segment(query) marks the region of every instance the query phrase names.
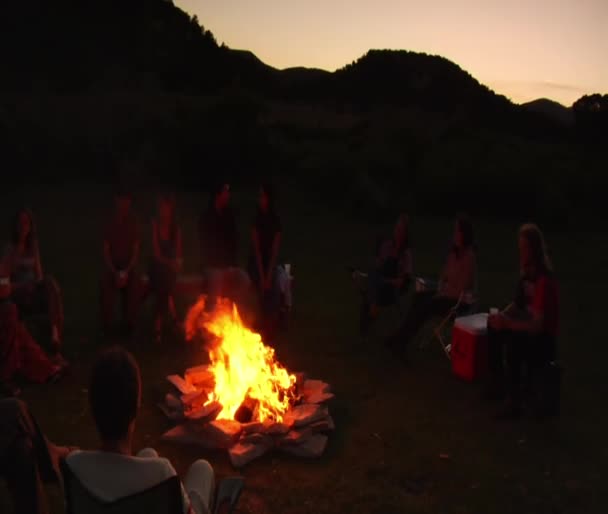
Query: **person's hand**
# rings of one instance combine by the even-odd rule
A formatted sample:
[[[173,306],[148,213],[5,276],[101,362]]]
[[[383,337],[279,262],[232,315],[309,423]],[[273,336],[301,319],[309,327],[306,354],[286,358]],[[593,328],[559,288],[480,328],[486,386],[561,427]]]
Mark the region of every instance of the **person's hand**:
[[[489,316],[488,321],[488,326],[495,330],[502,330],[507,328],[508,324],[508,319],[501,313],[497,313],[499,314],[494,314]]]
[[[121,289],[125,287],[128,281],[128,277],[129,275],[127,271],[117,271],[116,274],[116,284],[117,288]]]

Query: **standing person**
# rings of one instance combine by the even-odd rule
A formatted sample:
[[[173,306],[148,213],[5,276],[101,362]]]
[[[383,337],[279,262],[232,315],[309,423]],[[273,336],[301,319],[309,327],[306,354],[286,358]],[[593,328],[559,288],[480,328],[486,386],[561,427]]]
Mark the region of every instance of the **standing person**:
[[[24,403],[14,398],[0,399],[0,476],[4,477],[14,505],[14,513],[19,514],[47,514],[49,510],[43,483],[55,483],[59,482],[58,462],[69,454],[72,449],[55,445],[48,441],[42,433],[35,420]]]
[[[177,275],[182,266],[182,240],[181,231],[176,221],[175,214],[175,199],[173,195],[164,195],[159,198],[158,205],[158,218],[152,220],[153,257],[150,266],[150,274],[151,286],[155,296],[155,337],[157,342],[161,341],[162,323],[168,319],[176,326],[178,322],[175,308],[174,293]]]
[[[140,236],[138,223],[135,216],[132,212],[132,197],[130,193],[120,189],[115,195],[115,211],[105,227],[103,235],[103,255],[105,267],[101,281],[101,308],[102,324],[105,331],[109,330],[113,320],[115,296],[119,291],[123,297],[123,313],[129,332],[133,329],[136,319],[139,290],[139,282],[135,269],[138,261],[140,249]]]
[[[61,292],[57,282],[52,276],[44,276],[40,255],[39,243],[33,213],[27,209],[21,209],[15,217],[12,238],[7,250],[7,254],[12,290],[12,299],[16,305],[20,316],[25,317],[42,313],[48,314],[51,330],[50,336],[52,353],[59,354],[61,347],[64,324],[64,316]]]
[[[475,288],[476,266],[476,257],[473,227],[469,217],[459,216],[455,221],[453,243],[440,276],[439,285],[437,291],[427,291],[416,293],[412,304],[405,319],[396,333],[389,338],[388,345],[397,350],[403,351],[408,342],[414,337],[422,326],[431,316],[447,314],[449,310],[457,304],[464,294],[473,292]]]
[[[232,271],[237,267],[237,245],[238,233],[234,214],[230,204],[230,186],[226,183],[220,183],[211,194],[209,206],[199,220],[199,236],[201,248],[203,271],[208,287],[211,307],[218,296],[225,294],[225,286]]]
[[[520,228],[518,241],[520,265],[520,277],[514,302],[498,314],[490,315],[488,320],[489,356],[489,365],[491,374],[490,395],[497,399],[501,399],[506,388],[507,395],[506,402],[500,416],[504,418],[517,418],[521,413],[522,377],[522,369],[526,364],[529,379],[540,369],[556,359],[556,342],[559,325],[559,300],[558,287],[542,233],[535,224],[525,224]],[[503,366],[503,353],[506,353],[507,371],[506,376]]]
[[[278,318],[280,303],[280,292],[277,273],[277,261],[281,243],[282,229],[281,221],[276,212],[274,190],[270,184],[263,184],[260,189],[257,213],[251,232],[251,255],[249,261],[249,272],[253,282],[257,287],[262,311],[264,331],[267,338],[271,339],[274,335]]]
[[[382,241],[378,246],[375,262],[368,274],[367,289],[362,301],[360,317],[360,331],[362,335],[367,335],[371,324],[377,316],[379,307],[392,304],[397,301],[400,293],[407,290],[412,277],[413,269],[413,260],[410,242],[409,221],[407,214],[403,213],[397,219],[392,236]]]
[[[100,499],[111,502],[145,491],[176,475],[176,471],[167,459],[159,457],[155,449],[145,449],[133,455],[133,437],[136,425],[136,420],[141,404],[141,380],[139,368],[133,356],[119,346],[103,351],[94,365],[89,390],[90,409],[100,438],[99,450],[92,451],[74,451],[66,459],[66,463],[86,489]],[[184,481],[182,489],[183,509],[184,514],[208,514],[215,481],[213,468],[206,460],[197,460],[191,467]]]

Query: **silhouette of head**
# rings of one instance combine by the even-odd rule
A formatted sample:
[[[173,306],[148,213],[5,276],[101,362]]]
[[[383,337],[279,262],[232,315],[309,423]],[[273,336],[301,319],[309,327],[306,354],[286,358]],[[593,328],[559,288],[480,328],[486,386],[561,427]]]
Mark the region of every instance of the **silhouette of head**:
[[[89,390],[89,398],[92,414],[101,440],[105,442],[115,442],[123,440],[132,434],[141,399],[141,381],[139,367],[133,356],[123,348],[116,346],[101,352],[93,368]]]

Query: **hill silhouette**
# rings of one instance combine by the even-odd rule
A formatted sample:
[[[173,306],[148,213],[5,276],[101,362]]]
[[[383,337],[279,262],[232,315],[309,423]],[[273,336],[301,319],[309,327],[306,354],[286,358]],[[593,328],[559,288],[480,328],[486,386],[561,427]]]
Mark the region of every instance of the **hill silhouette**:
[[[547,116],[549,118],[566,125],[570,124],[574,122],[574,114],[573,110],[555,101],[546,98],[542,98],[522,104],[522,107],[527,110]]]
[[[432,207],[498,213],[548,211],[559,218],[579,205],[605,207],[599,191],[605,188],[598,142],[606,139],[607,95],[587,95],[573,105],[574,126],[560,122],[567,116],[562,107],[544,99],[521,107],[486,87],[458,65],[442,57],[407,51],[373,50],[335,72],[304,68],[274,69],[246,50],[234,50],[218,43],[211,32],[168,0],[55,0],[6,1],[0,8],[0,43],[3,71],[0,87],[0,148],[6,165],[21,179],[59,180],[66,177],[113,178],[126,173],[202,187],[218,172],[241,181],[253,181],[258,174],[281,173],[341,199],[355,212],[381,214],[404,204],[413,209],[429,208],[421,198],[431,192],[436,200]]]

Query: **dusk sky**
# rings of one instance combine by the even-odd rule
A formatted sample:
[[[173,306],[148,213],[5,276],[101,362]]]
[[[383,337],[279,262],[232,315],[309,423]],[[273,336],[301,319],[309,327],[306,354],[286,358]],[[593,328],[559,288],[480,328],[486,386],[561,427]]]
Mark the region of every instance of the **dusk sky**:
[[[608,93],[608,0],[280,0],[174,0],[175,4],[191,14],[196,14],[204,27],[212,31],[219,42],[232,48],[250,50],[266,63],[278,68],[302,66],[334,70],[351,62],[373,48],[405,49],[441,55],[457,63],[486,85],[518,102],[547,97],[568,105],[584,94],[593,92]]]

